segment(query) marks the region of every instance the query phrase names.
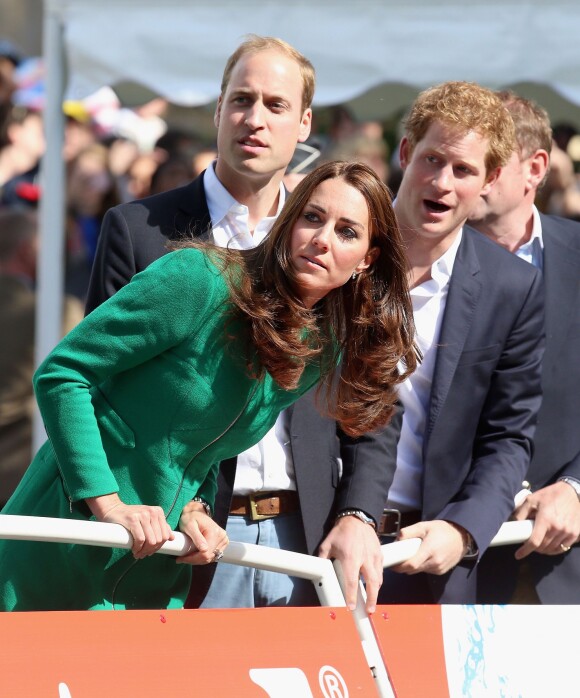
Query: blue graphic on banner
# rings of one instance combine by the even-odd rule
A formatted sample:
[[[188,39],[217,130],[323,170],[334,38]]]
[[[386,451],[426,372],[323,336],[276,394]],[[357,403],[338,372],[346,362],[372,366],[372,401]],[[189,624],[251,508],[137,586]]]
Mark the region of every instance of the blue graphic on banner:
[[[578,698],[580,691],[575,675],[577,671],[577,650],[575,631],[580,621],[580,608],[576,606],[442,606],[443,637],[450,698]]]

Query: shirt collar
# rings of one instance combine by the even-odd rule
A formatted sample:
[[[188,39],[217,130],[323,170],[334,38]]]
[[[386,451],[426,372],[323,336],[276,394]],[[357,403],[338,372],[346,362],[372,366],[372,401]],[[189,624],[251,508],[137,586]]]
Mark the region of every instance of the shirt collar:
[[[431,271],[432,279],[442,288],[450,279],[457,254],[462,238],[463,232],[463,228],[461,228],[452,244],[446,252],[437,260],[432,264]]]
[[[215,165],[216,161],[214,160],[205,171],[203,180],[206,199],[211,221],[213,226],[218,225],[225,217],[232,208],[239,205],[219,180],[215,172]]]
[[[539,212],[535,204],[533,207],[533,222],[532,233],[529,240],[520,246],[516,251],[516,255],[528,262],[541,269],[543,265],[543,251],[544,247],[541,222]]]
[[[215,167],[216,159],[205,170],[203,181],[207,204],[212,224],[214,227],[220,224],[226,217],[230,213],[237,216],[241,213],[247,213],[248,209],[245,205],[241,204],[233,197],[219,180],[215,172]],[[264,218],[259,225],[268,224],[271,226],[280,213],[285,202],[286,194],[286,190],[281,182],[278,207],[275,215]]]
[[[529,241],[520,247],[530,246],[537,240],[542,250],[544,246],[543,241],[541,221],[539,212],[536,206],[534,204],[533,209],[533,221],[532,234]]]

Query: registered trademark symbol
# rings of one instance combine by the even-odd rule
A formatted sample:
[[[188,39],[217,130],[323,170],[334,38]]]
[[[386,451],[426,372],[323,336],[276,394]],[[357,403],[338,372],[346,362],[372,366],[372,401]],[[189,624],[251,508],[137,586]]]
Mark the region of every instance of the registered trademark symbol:
[[[322,667],[319,672],[319,686],[325,698],[348,698],[349,696],[348,689],[343,678],[335,668],[327,665]]]

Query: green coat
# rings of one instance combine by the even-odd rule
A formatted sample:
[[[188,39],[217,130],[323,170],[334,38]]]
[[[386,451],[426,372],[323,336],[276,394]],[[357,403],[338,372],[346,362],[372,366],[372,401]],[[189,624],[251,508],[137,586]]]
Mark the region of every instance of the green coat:
[[[49,439],[40,450],[2,513],[93,520],[84,498],[118,492],[125,503],[161,505],[171,527],[176,528],[182,508],[196,494],[214,503],[218,461],[235,455],[259,441],[273,425],[279,413],[319,380],[319,366],[307,366],[298,391],[283,391],[267,373],[262,382],[248,378],[242,358],[242,329],[231,324],[224,330],[224,310],[229,307],[227,286],[218,269],[202,251],[188,248],[162,257],[81,322],[52,352],[35,374],[35,391]],[[0,540],[0,610],[24,610],[182,607],[188,591],[191,571],[188,565],[177,565],[171,556],[157,555],[136,562],[129,551],[78,545]]]

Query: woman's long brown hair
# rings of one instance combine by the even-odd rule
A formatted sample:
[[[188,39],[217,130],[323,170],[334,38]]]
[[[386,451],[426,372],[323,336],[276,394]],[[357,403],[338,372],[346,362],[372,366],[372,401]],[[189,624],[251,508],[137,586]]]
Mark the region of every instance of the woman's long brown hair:
[[[369,166],[354,162],[331,162],[322,165],[303,179],[289,197],[272,230],[263,243],[251,250],[237,251],[211,247],[211,256],[220,261],[228,279],[233,305],[232,318],[240,319],[247,325],[252,352],[248,352],[248,366],[254,372],[265,369],[282,388],[290,390],[297,388],[306,363],[319,360],[323,371],[324,409],[348,435],[359,436],[384,426],[390,419],[396,399],[396,386],[415,370],[419,356],[414,343],[413,312],[408,290],[406,261],[402,241],[393,210],[389,190]],[[316,187],[324,180],[340,178],[359,191],[367,202],[369,212],[370,246],[379,248],[379,255],[370,267],[342,286],[330,292],[310,310],[301,301],[291,256],[291,242],[293,227]],[[193,241],[179,246],[201,244]]]

